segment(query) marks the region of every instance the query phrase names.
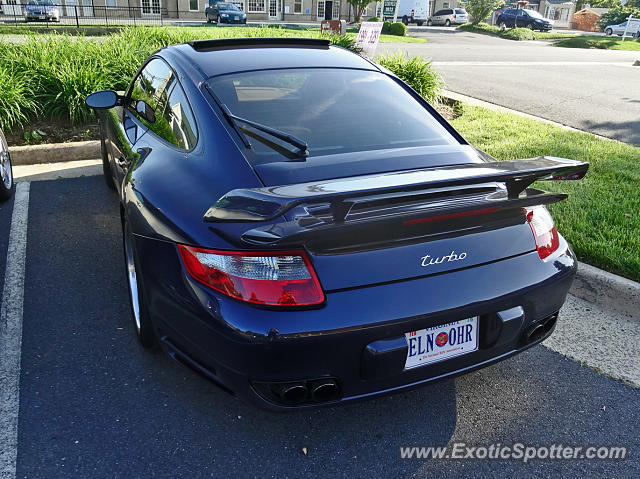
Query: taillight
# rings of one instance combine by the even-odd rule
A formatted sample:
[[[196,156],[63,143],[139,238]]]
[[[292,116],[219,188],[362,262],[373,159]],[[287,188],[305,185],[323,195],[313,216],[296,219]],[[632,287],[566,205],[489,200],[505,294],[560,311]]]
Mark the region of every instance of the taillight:
[[[546,258],[558,249],[559,245],[559,236],[554,223],[552,216],[544,206],[534,206],[536,207],[524,208],[527,220],[529,223],[534,236],[537,251],[541,259]]]
[[[233,298],[252,303],[279,306],[298,306],[318,304],[324,302],[324,295],[317,277],[304,251],[272,252],[235,252],[211,250],[186,246],[178,245],[180,255],[187,271],[196,280],[212,288]]]

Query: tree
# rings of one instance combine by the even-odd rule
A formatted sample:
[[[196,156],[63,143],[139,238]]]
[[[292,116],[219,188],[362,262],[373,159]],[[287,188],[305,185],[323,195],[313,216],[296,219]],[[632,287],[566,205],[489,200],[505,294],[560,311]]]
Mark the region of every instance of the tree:
[[[464,4],[471,17],[473,24],[477,24],[484,20],[496,9],[500,7],[505,3],[504,0],[467,0],[465,4]]]
[[[603,31],[607,25],[618,24],[624,22],[631,14],[634,17],[640,17],[640,7],[636,7],[634,1],[630,0],[626,5],[612,8],[607,12],[601,15],[600,19],[597,23],[597,26]],[[634,31],[629,33],[635,33]]]
[[[371,2],[371,0],[347,0],[349,4],[353,7],[354,11],[354,22],[358,24],[361,20],[361,17],[363,12]]]

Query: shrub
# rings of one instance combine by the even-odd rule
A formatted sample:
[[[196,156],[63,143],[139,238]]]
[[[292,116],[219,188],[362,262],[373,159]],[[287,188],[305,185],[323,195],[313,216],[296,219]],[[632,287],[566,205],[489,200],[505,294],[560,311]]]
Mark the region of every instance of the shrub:
[[[371,17],[366,21],[373,22],[379,22],[382,20],[378,17],[374,16],[375,17]]]
[[[382,34],[390,34],[390,31],[392,23],[390,22],[385,20],[381,31]]]
[[[21,126],[28,121],[29,117],[38,113],[39,109],[37,103],[33,97],[30,86],[27,80],[19,73],[3,65],[0,68],[0,128],[9,129],[15,126]]]
[[[500,34],[502,32],[498,26],[490,25],[486,23],[479,23],[475,24],[471,23],[466,23],[459,26],[458,29],[466,31],[496,34]]]
[[[397,53],[390,56],[382,56],[377,59],[378,63],[391,71],[414,89],[418,93],[429,102],[433,102],[438,99],[439,93],[444,84],[440,75],[433,67],[431,62],[420,57],[409,58],[401,54]]]
[[[536,40],[537,37],[535,32],[527,28],[514,28],[506,31],[502,33],[502,36],[509,39],[522,41],[523,40]]]
[[[390,27],[390,34],[392,35],[401,36],[405,36],[406,34],[407,27],[401,22],[395,22],[397,23],[392,23]]]
[[[601,15],[600,19],[596,24],[602,32],[609,25],[623,23],[631,14],[635,17],[640,17],[640,2],[636,6],[632,5],[632,2],[627,2],[627,4],[615,6]],[[629,33],[635,33],[634,31]]]

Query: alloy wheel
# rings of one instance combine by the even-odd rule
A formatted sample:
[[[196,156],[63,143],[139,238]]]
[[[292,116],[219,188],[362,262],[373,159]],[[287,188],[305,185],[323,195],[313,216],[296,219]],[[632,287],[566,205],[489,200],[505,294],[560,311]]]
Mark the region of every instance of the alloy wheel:
[[[139,334],[141,328],[140,313],[140,306],[138,288],[137,276],[133,246],[130,232],[128,226],[125,226],[124,242],[125,250],[125,259],[126,263],[128,284],[135,324]]]
[[[7,146],[4,142],[0,136],[0,177],[2,182],[7,190],[11,189],[13,184],[13,180],[12,169],[10,161],[10,157]]]

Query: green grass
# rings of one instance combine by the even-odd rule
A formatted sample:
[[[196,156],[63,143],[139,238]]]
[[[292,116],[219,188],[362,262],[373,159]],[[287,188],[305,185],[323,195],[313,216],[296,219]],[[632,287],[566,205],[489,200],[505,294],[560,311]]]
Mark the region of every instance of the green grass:
[[[624,43],[620,37],[607,37],[588,35],[583,35],[553,43],[555,44],[553,46],[571,48],[598,49],[623,50],[640,51],[640,40],[630,38],[626,38]]]
[[[453,121],[454,126],[474,145],[501,160],[508,160],[546,155],[562,157],[591,162],[587,177],[580,181],[541,182],[537,186],[549,191],[569,193],[569,197],[566,201],[550,206],[559,229],[572,245],[580,260],[637,281],[640,280],[640,149],[618,142],[599,138],[589,134],[571,131],[516,115],[465,105],[463,115]]]
[[[492,35],[513,40],[532,40],[555,39],[560,39],[576,37],[578,34],[569,33],[547,32],[534,31],[524,28],[508,29],[502,32],[499,27],[481,23],[477,24],[467,23],[458,27],[460,30]]]

